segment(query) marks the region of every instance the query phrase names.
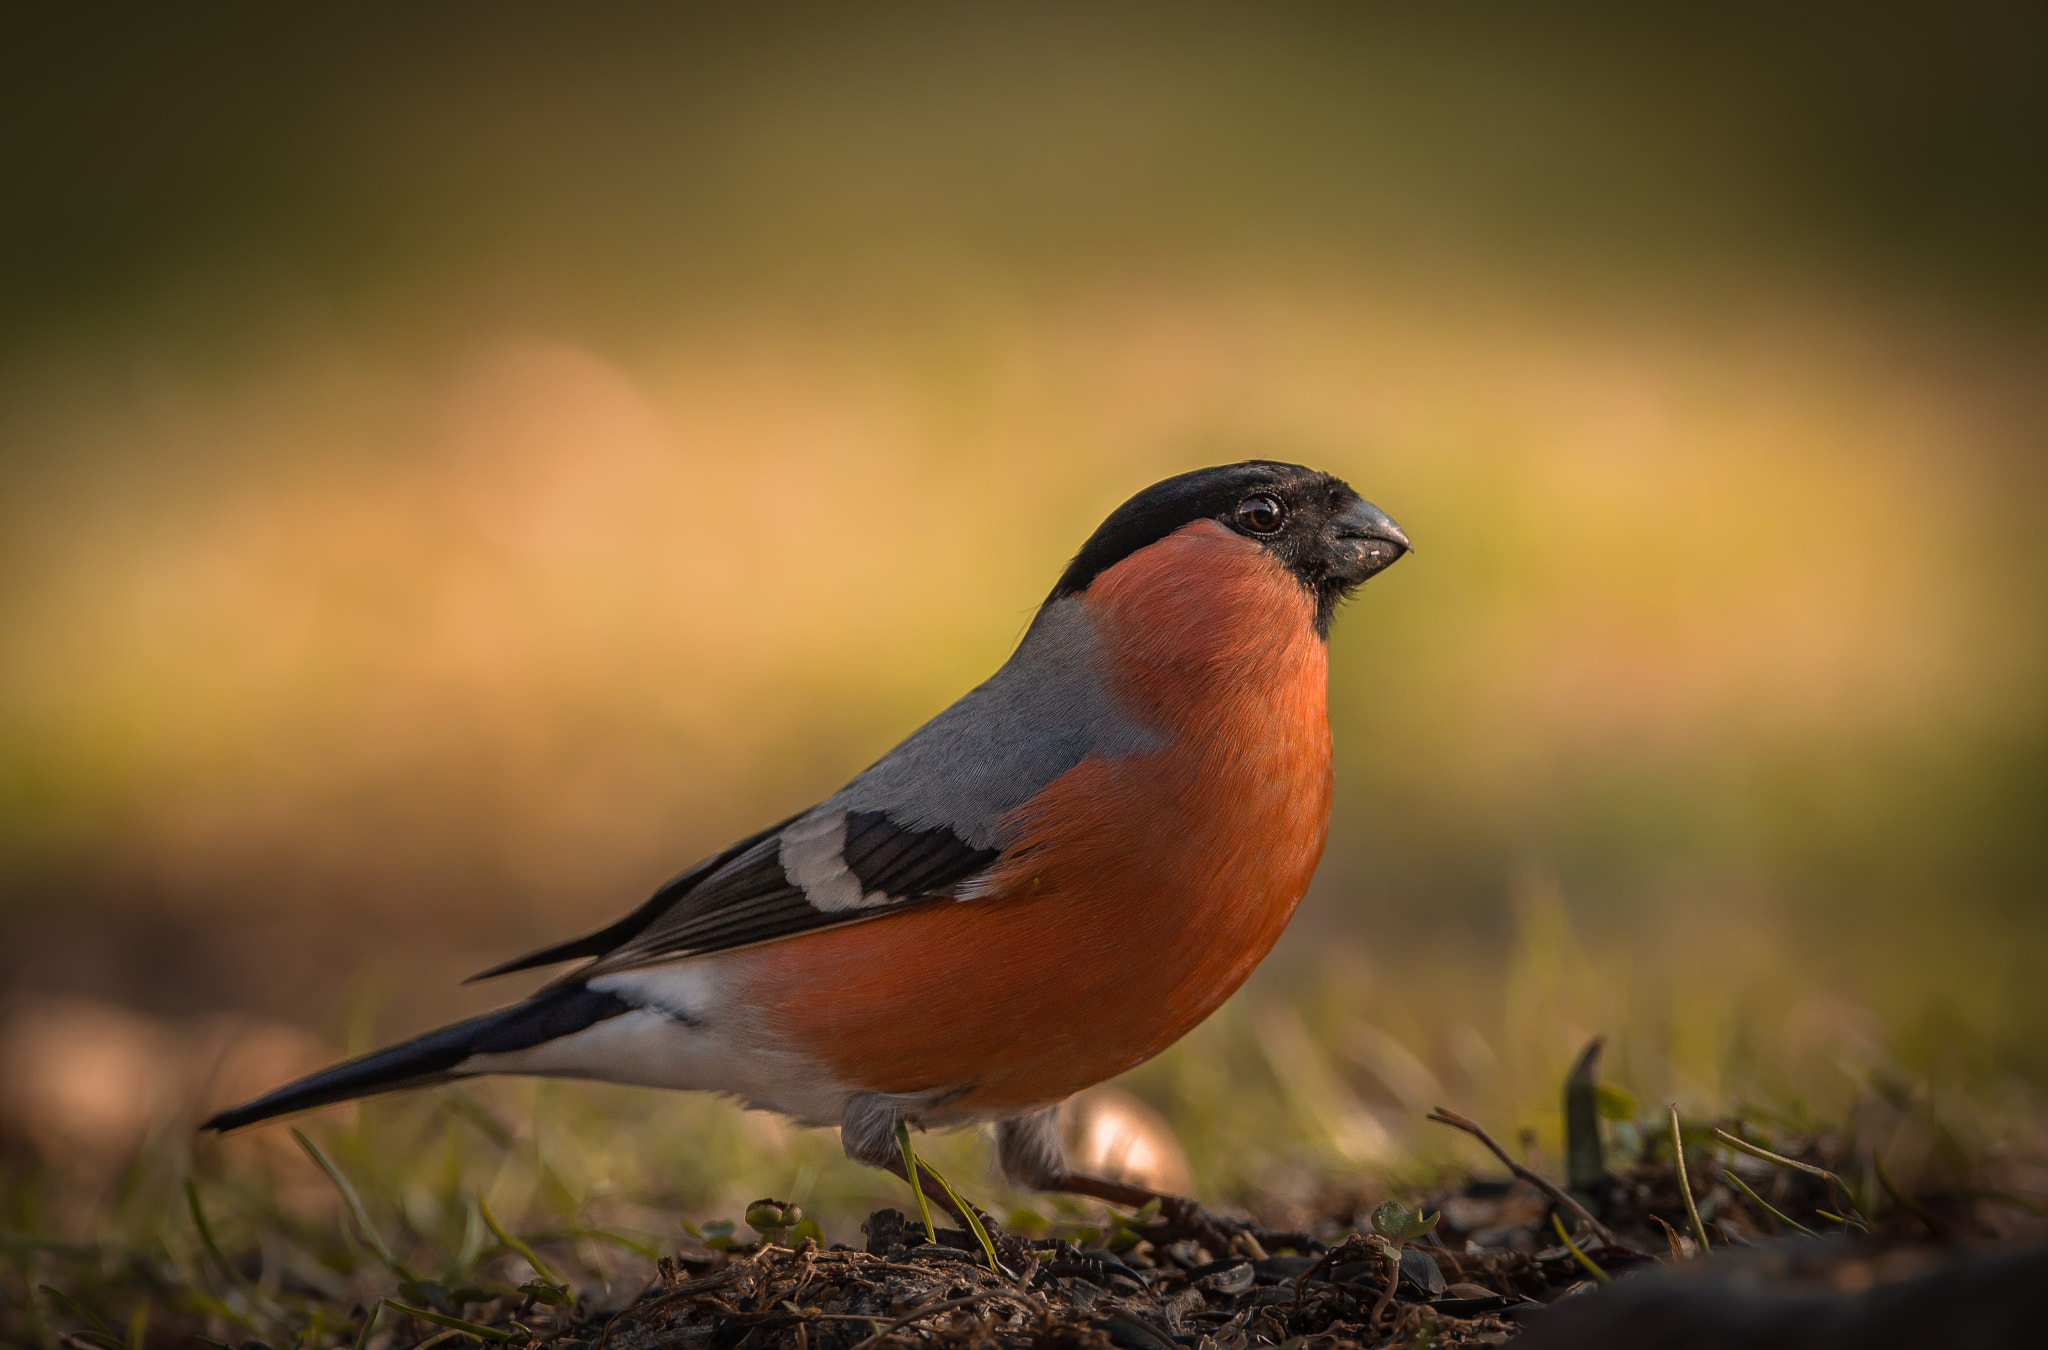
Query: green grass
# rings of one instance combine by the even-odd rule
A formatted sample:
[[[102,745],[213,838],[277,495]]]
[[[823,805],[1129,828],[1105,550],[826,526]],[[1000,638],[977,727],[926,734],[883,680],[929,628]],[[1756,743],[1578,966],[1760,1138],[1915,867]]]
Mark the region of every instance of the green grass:
[[[1912,1020],[1878,1034],[1813,1039],[1795,1012],[1824,991],[1778,990],[1758,971],[1726,966],[1722,999],[1706,1008],[1637,953],[1600,955],[1552,914],[1530,912],[1506,965],[1383,970],[1348,959],[1306,982],[1278,971],[1124,1083],[1176,1124],[1203,1200],[1336,1230],[1390,1192],[1415,1196],[1467,1172],[1498,1175],[1498,1165],[1466,1135],[1421,1121],[1430,1104],[1469,1114],[1537,1171],[1562,1179],[1568,1150],[1562,1087],[1583,1043],[1585,1008],[1606,1009],[1603,1107],[1606,1159],[1669,1165],[1670,1102],[1679,1104],[1693,1184],[1739,1205],[1717,1177],[1742,1152],[1795,1149],[1824,1134],[1845,1217],[1916,1214],[1920,1197],[1974,1193],[1975,1212],[2019,1218],[2040,1200],[2007,1174],[2044,1156],[2037,1098],[2023,1082],[1980,1057],[1916,1057],[1929,1038]],[[6,1179],[0,1340],[8,1345],[143,1350],[203,1337],[327,1350],[361,1341],[366,1311],[388,1299],[460,1324],[502,1297],[543,1318],[560,1287],[594,1301],[624,1299],[643,1285],[657,1254],[753,1239],[742,1218],[758,1196],[799,1204],[828,1241],[860,1243],[859,1219],[880,1204],[909,1209],[909,1193],[894,1177],[847,1162],[830,1132],[799,1130],[705,1097],[574,1083],[488,1080],[337,1108],[219,1141],[171,1121],[113,1179],[99,1183],[17,1164]],[[990,1181],[987,1141],[974,1132],[920,1137],[917,1149],[988,1209],[1084,1239],[1105,1228],[1102,1212],[1073,1200],[1015,1194]],[[376,1344],[395,1341],[388,1310]]]

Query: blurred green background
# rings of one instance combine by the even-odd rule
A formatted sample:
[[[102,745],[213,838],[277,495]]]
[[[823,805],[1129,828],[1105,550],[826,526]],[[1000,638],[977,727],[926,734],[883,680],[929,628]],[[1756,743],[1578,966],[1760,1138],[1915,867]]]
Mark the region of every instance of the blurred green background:
[[[1342,474],[1419,542],[1340,617],[1332,645],[1339,788],[1329,854],[1295,929],[1242,998],[1128,1086],[1177,1124],[1204,1194],[1246,1201],[1409,1165],[1436,1100],[1554,1134],[1558,1075],[1588,1034],[1611,1035],[1610,1072],[1644,1097],[1853,1110],[1877,1070],[1970,1096],[1989,1119],[2033,1117],[2048,1065],[2048,483],[2048,89],[2025,8],[1717,7],[1712,14],[1315,6],[869,6],[766,12],[452,4],[403,10],[12,13],[0,51],[0,973],[12,1022],[6,1138],[17,1176],[100,1130],[116,1152],[228,1089],[178,1057],[224,1027],[310,1032],[302,1059],[492,1006],[513,990],[456,985],[471,970],[610,919],[695,858],[824,794],[1001,662],[1064,561],[1109,508],[1169,472],[1259,454]],[[852,1187],[829,1142],[791,1141],[718,1106],[644,1095],[511,1087],[505,1110],[569,1102],[586,1185],[665,1186],[691,1204],[784,1190],[801,1157]],[[613,1156],[661,1140],[640,1172]]]

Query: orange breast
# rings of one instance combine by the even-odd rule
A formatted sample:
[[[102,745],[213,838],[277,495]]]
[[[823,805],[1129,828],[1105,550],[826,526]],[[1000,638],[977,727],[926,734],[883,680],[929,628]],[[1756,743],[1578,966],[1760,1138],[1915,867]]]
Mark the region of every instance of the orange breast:
[[[848,1085],[885,1092],[960,1091],[957,1109],[998,1111],[1046,1104],[1133,1067],[1173,1043],[1234,992],[1276,941],[1307,886],[1326,840],[1331,780],[1324,643],[1313,634],[1311,599],[1281,565],[1251,541],[1206,521],[1186,528],[1100,575],[1084,597],[1115,660],[1116,693],[1129,712],[1167,737],[1164,749],[1140,757],[1085,760],[1017,811],[1019,838],[983,895],[802,936],[734,956],[741,994],[773,1036],[827,1062]]]

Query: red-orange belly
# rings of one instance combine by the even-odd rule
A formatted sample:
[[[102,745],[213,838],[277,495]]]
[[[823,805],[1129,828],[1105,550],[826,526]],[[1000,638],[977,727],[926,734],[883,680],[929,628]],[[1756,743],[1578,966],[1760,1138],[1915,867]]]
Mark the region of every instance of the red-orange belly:
[[[1144,1062],[1187,1032],[1237,989],[1277,940],[1306,887],[1325,839],[1328,773],[1311,771],[1264,786],[1277,811],[1202,820],[1153,812],[1102,829],[1098,838],[1048,855],[1002,894],[930,906],[763,947],[737,962],[742,1002],[759,1009],[772,1036],[828,1064],[847,1086],[894,1093],[963,1092],[955,1105],[964,1110],[1008,1110],[1053,1102]],[[1084,763],[1051,790],[1085,800],[1127,796],[1133,779],[1175,776],[1151,757],[1137,761]]]
[[[742,1005],[753,1009],[770,1041],[822,1060],[846,1087],[896,1093],[958,1093],[953,1110],[1001,1112],[1048,1104],[1144,1062],[1187,1032],[1234,992],[1276,942],[1304,892],[1326,841],[1331,782],[1324,644],[1314,635],[1303,590],[1264,553],[1218,527],[1194,527],[1148,549],[1098,582],[1087,598],[1120,663],[1111,678],[1125,704],[1165,735],[1165,749],[1135,758],[1083,760],[1015,814],[1019,837],[983,894],[782,941],[730,957]]]

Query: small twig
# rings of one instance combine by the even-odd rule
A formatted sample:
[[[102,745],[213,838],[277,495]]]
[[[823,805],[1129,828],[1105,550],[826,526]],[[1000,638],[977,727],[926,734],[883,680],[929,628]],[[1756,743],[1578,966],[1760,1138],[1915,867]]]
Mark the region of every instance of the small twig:
[[[1711,1249],[1692,1193],[1683,1155],[1683,1143],[1678,1110],[1674,1102],[1668,1105],[1675,1170],[1679,1188],[1695,1241],[1702,1255]]]
[[[1369,1249],[1365,1246],[1363,1238],[1354,1233],[1348,1236],[1337,1245],[1326,1250],[1314,1264],[1300,1273],[1295,1280],[1293,1310],[1298,1312],[1305,1296],[1307,1284],[1331,1268],[1341,1256]]]
[[[1392,1260],[1392,1270],[1383,1289],[1366,1321],[1366,1325],[1369,1330],[1377,1329],[1380,1317],[1394,1296],[1394,1291],[1400,1277],[1398,1257]]]
[[[613,1332],[622,1322],[639,1320],[643,1316],[671,1305],[700,1298],[737,1281],[744,1274],[750,1271],[760,1254],[753,1257],[744,1258],[696,1280],[683,1282],[656,1298],[624,1309],[607,1321],[599,1335],[593,1350],[604,1350]]]
[[[1563,1189],[1514,1160],[1486,1130],[1475,1122],[1439,1106],[1425,1118],[1431,1121],[1446,1124],[1470,1134],[1489,1149],[1515,1176],[1533,1185],[1554,1202],[1574,1213],[1583,1227],[1609,1245],[1624,1246],[1609,1229],[1591,1214],[1582,1203]]]
[[[899,1329],[926,1316],[969,1306],[990,1297],[1005,1295],[1007,1291],[998,1289],[984,1291],[927,1305],[905,1314],[854,1346],[852,1350],[865,1350]]]
[[[1367,1330],[1376,1333],[1381,1315],[1393,1298],[1401,1277],[1401,1249],[1404,1243],[1398,1240],[1387,1242],[1387,1250],[1383,1254],[1388,1264],[1387,1282],[1366,1321]]]
[[[729,1312],[729,1318],[739,1325],[786,1326],[814,1322],[842,1321],[874,1324],[877,1320],[872,1314],[849,1314],[827,1313],[806,1308],[794,1313],[785,1310],[769,1313],[753,1313]],[[1014,1301],[1015,1295],[999,1291],[983,1291],[974,1298],[1009,1298]]]
[[[1031,1283],[1036,1277],[1041,1263],[1038,1254],[1026,1248],[1025,1253],[1025,1263],[1020,1274],[1015,1277],[1012,1296],[1020,1302],[1027,1310],[1037,1314],[1042,1319],[1047,1315],[1049,1310],[1044,1300],[1031,1290]]]
[[[1817,1233],[1795,1221],[1772,1206],[1728,1168],[1722,1168],[1721,1175],[1765,1213],[1783,1225],[1809,1237],[1818,1237]]]

